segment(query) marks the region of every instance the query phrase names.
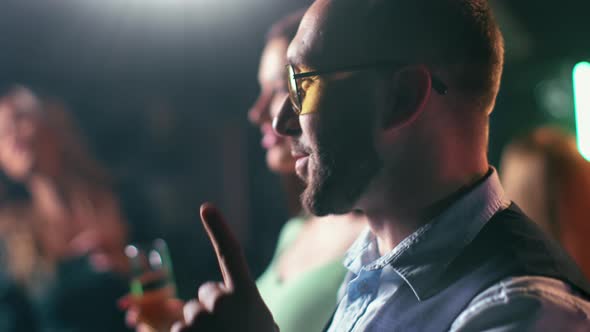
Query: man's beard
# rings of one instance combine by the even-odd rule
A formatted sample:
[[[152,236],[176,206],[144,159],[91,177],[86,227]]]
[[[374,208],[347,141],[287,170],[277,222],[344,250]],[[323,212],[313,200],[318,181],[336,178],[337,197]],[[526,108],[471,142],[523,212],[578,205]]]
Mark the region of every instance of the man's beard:
[[[325,216],[331,214],[344,214],[351,211],[373,178],[383,165],[372,145],[362,144],[365,146],[340,144],[338,148],[333,153],[319,152],[309,156],[314,160],[310,162],[307,186],[302,195],[301,199],[303,207],[310,213],[317,216]],[[351,157],[351,151],[355,152]]]

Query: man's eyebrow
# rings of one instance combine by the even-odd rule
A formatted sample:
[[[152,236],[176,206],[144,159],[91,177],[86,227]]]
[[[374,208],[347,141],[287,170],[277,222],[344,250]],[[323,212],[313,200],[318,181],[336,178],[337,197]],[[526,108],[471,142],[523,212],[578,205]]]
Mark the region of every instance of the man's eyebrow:
[[[301,49],[297,49],[289,48],[288,52],[287,53],[287,62],[293,66],[297,68],[304,67],[304,68],[309,67],[309,60],[305,53],[307,53],[305,51]]]
[[[301,57],[296,55],[288,55],[287,59],[287,63],[295,67],[299,67],[301,65],[302,61],[301,62]]]
[[[288,59],[287,63],[291,65],[296,69],[299,71],[309,71],[313,69],[314,67],[306,57],[300,55],[297,55],[293,56],[289,56]]]

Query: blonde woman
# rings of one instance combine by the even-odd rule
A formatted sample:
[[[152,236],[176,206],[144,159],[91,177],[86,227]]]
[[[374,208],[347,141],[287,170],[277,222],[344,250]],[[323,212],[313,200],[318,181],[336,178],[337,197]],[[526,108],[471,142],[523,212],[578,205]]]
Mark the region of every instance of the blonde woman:
[[[115,299],[125,291],[126,260],[122,252],[126,239],[127,231],[111,186],[110,178],[100,165],[89,153],[75,125],[61,104],[50,100],[41,100],[25,87],[14,87],[0,98],[0,168],[7,177],[25,187],[29,194],[29,199],[17,201],[7,200],[0,209],[0,239],[3,243],[5,260],[9,276],[24,287],[38,306],[42,328],[58,330],[67,329],[78,331],[112,331],[123,330],[122,318],[116,310]],[[91,310],[106,313],[96,316]],[[82,311],[81,301],[88,305]]]

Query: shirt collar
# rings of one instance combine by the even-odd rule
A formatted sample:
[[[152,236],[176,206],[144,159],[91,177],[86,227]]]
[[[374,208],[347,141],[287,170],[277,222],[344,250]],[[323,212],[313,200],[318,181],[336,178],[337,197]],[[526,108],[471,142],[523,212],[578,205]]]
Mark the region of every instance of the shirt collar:
[[[390,252],[380,257],[375,236],[368,230],[362,233],[345,255],[344,264],[350,272],[357,275],[363,270],[377,270],[389,265],[394,269],[386,269],[383,273],[390,270],[399,275],[408,285],[420,301],[436,293],[435,284],[446,268],[476,236],[492,216],[510,204],[505,200],[504,193],[495,169],[491,168],[490,172],[479,184],[461,197],[442,213],[427,224],[421,227],[401,242]]]

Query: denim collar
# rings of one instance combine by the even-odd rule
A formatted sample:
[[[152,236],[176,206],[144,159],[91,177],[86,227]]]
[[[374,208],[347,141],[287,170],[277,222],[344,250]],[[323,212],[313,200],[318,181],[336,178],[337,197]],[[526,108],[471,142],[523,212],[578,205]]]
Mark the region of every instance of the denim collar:
[[[384,273],[395,273],[404,280],[412,290],[417,299],[421,301],[433,295],[436,291],[435,284],[448,266],[476,236],[493,215],[507,207],[509,203],[504,197],[504,192],[495,169],[491,168],[489,172],[481,182],[462,196],[441,214],[414,232],[401,242],[390,252],[380,257],[378,251],[376,237],[368,230],[362,233],[345,255],[344,264],[349,271],[356,275],[363,271],[380,270]],[[382,269],[390,265],[393,269]]]

